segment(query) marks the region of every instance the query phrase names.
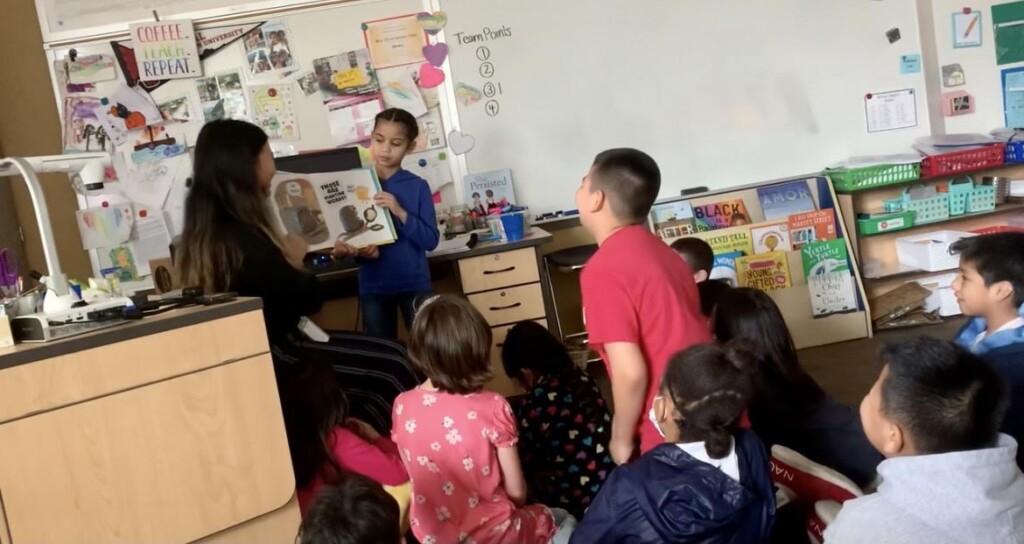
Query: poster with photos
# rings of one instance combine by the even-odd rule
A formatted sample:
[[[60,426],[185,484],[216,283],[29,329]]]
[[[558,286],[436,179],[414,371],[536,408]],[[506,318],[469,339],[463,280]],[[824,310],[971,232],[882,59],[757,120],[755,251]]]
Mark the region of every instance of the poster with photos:
[[[267,23],[252,31],[243,38],[243,45],[250,74],[257,75],[272,72],[286,73],[294,71],[297,65],[292,49],[289,30],[284,22],[276,21]]]

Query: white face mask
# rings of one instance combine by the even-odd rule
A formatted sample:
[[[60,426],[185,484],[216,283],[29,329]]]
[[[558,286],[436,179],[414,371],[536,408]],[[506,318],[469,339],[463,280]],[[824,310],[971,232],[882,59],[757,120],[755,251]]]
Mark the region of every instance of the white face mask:
[[[665,435],[661,428],[656,416],[656,415],[652,400],[652,405],[648,413],[648,416],[650,421],[658,432],[663,439]],[[654,397],[655,400],[662,397],[659,395]]]

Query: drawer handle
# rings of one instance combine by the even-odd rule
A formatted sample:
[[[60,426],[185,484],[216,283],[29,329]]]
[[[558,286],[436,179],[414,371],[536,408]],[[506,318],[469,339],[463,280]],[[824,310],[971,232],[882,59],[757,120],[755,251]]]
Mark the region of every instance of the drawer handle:
[[[483,271],[483,275],[490,275],[504,273],[514,271],[516,268],[516,266],[511,266],[506,268],[497,270],[487,270]]]
[[[513,309],[522,306],[522,302],[517,302],[512,304],[504,306],[495,306],[489,307],[489,311],[497,311]]]
[[[502,342],[498,343],[494,346],[500,349],[504,347],[505,344]]]

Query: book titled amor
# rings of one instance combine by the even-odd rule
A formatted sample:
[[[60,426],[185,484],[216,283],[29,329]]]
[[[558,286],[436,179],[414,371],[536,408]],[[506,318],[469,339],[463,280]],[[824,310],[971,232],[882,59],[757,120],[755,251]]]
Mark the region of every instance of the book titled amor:
[[[835,215],[832,209],[828,208],[811,212],[790,215],[788,221],[789,238],[793,249],[799,249],[808,243],[836,239],[837,233],[835,221]]]
[[[765,254],[736,258],[736,265],[739,286],[754,288],[764,291],[772,291],[791,287],[791,279],[786,252],[777,251]]]
[[[801,213],[815,211],[816,207],[807,180],[797,180],[757,188],[758,199],[766,220],[785,219],[791,215]]]

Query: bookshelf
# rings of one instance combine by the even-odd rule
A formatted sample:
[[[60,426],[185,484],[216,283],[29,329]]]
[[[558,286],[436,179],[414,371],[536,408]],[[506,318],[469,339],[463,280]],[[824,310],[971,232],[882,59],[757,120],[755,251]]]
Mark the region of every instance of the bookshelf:
[[[767,291],[781,311],[798,349],[841,342],[871,336],[870,322],[860,269],[857,265],[849,238],[847,222],[842,217],[843,212],[837,204],[837,196],[829,179],[815,174],[774,180],[734,188],[706,191],[663,200],[656,203],[655,208],[684,202],[695,208],[706,205],[738,200],[743,200],[750,224],[716,229],[706,233],[710,235],[735,233],[782,221],[785,219],[766,220],[760,204],[758,190],[806,179],[816,210],[833,209],[837,238],[844,241],[850,265],[857,301],[856,310],[846,313],[837,313],[816,318],[813,314],[811,298],[800,249],[785,252],[790,275],[790,287]],[[662,236],[667,244],[684,235],[681,231],[677,237]],[[653,213],[647,226],[657,232]]]

